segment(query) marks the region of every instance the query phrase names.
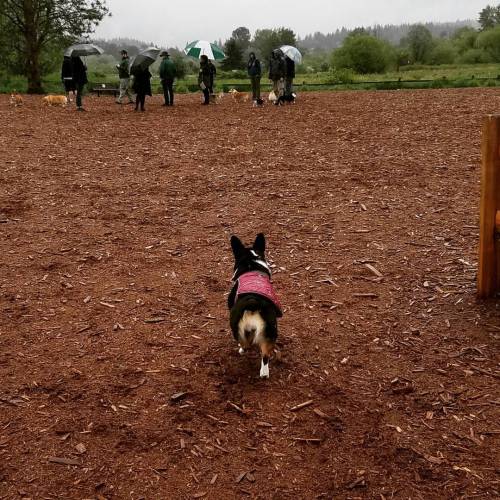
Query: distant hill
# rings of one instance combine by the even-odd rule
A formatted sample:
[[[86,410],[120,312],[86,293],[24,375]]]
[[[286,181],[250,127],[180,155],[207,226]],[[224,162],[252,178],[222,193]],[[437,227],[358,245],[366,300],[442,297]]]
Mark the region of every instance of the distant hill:
[[[341,46],[345,39],[353,30],[342,28],[333,32],[325,34],[320,32],[308,35],[303,38],[298,40],[298,44],[305,49],[312,50],[325,50],[330,51]],[[410,29],[415,24],[403,24],[399,25],[376,25],[365,29],[370,33],[397,46],[403,38],[407,35]],[[461,21],[441,23],[421,23],[430,30],[434,37],[448,38],[457,30],[464,27],[472,27],[476,28],[480,25],[474,20],[465,20]]]
[[[108,40],[102,39],[98,39],[92,40],[104,50],[106,54],[110,54],[118,59],[120,55],[120,51],[124,49],[128,52],[131,57],[136,55],[142,50],[154,44],[145,42],[140,40],[128,38],[116,38]]]

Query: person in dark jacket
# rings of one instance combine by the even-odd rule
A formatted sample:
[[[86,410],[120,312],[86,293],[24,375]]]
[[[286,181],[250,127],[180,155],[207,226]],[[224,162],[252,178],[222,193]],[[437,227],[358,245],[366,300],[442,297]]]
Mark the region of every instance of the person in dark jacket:
[[[285,90],[284,92],[286,97],[291,97],[293,93],[293,83],[295,76],[295,63],[290,57],[285,57],[286,70],[285,81]]]
[[[139,105],[141,110],[143,113],[145,110],[145,101],[146,95],[152,96],[151,84],[150,80],[152,76],[148,68],[143,69],[136,67],[133,72],[134,80],[133,85],[133,89],[136,94],[136,100],[135,111],[139,111]]]
[[[284,86],[284,81],[286,74],[286,65],[282,51],[277,49],[272,52],[269,64],[269,78],[272,82],[273,86],[273,91],[276,97],[275,104],[280,104],[281,100],[283,96]]]
[[[256,58],[255,52],[250,52],[249,56],[248,65],[248,74],[250,78],[251,82],[252,92],[252,98],[254,102],[260,102],[261,96],[261,92],[260,87],[262,72],[260,60]]]
[[[215,78],[217,73],[217,71],[215,66],[210,59],[208,63],[210,70],[210,82],[209,91],[210,95],[214,95]]]
[[[120,81],[119,86],[119,90],[120,94],[116,101],[117,104],[122,104],[122,99],[126,96],[130,105],[133,101],[130,91],[130,81],[129,62],[129,58],[128,54],[126,50],[121,51],[122,60],[117,66]]]
[[[210,90],[213,83],[213,76],[209,61],[207,55],[202,55],[200,58],[200,66],[198,78],[198,83],[202,91],[204,96],[204,100],[203,105],[210,105]]]
[[[168,51],[163,51],[160,55],[162,58],[162,63],[161,61],[159,72],[164,94],[165,103],[162,105],[167,106],[173,106],[174,102],[174,91],[173,86],[176,75],[176,66],[170,58]]]
[[[71,57],[67,56],[64,56],[61,71],[61,78],[65,91],[69,103],[71,101],[70,96],[70,92],[73,92],[73,96],[75,96],[76,88],[75,84],[73,81],[73,71],[72,66]]]
[[[84,111],[82,101],[84,86],[88,83],[87,74],[87,68],[79,56],[71,58],[73,82],[74,82],[76,89],[76,103],[78,111]]]

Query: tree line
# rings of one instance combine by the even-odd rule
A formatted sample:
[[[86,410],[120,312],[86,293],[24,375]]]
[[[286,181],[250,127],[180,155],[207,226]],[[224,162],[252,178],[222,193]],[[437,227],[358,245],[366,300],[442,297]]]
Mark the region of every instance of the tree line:
[[[448,36],[435,36],[427,26],[420,24],[411,26],[406,34],[398,44],[392,44],[374,34],[369,30],[361,28],[355,30],[348,34],[341,47],[332,52],[330,58],[330,66],[335,69],[350,69],[358,73],[383,73],[391,67],[398,69],[402,66],[416,64],[428,65],[500,63],[500,5],[496,6],[488,6],[479,13],[479,27],[464,26],[456,30]]]
[[[338,69],[347,68],[360,73],[384,72],[391,66],[399,67],[408,64],[431,64],[500,62],[500,6],[486,6],[479,14],[478,29],[469,22],[418,25],[380,26],[350,30],[343,29],[326,35],[318,33],[299,39],[292,29],[284,27],[273,29],[259,29],[252,35],[247,27],[237,27],[223,45],[227,56],[222,63],[222,70],[245,70],[248,53],[253,51],[265,62],[269,57],[272,50],[282,45],[296,45],[306,53],[305,63],[299,70],[325,71],[331,68]],[[81,39],[89,38],[103,18],[110,14],[105,0],[0,0],[0,72],[27,76],[29,93],[43,92],[42,77],[60,65],[62,48]],[[125,48],[133,55],[148,44],[135,40],[120,39],[110,42],[100,41],[105,51],[117,57],[120,49]],[[187,60],[180,49],[170,49],[181,74],[195,70],[195,62]]]

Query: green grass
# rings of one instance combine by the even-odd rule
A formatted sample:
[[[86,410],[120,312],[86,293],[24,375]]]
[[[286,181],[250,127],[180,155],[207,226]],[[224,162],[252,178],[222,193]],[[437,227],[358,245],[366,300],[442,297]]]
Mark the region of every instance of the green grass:
[[[475,65],[412,66],[403,67],[400,72],[392,71],[382,74],[353,75],[353,83],[332,85],[333,76],[331,72],[325,72],[297,75],[295,82],[300,91],[317,90],[344,90],[348,89],[361,90],[408,88],[444,88],[486,86],[493,87],[500,86],[500,64],[479,64]],[[90,86],[102,82],[118,85],[118,80],[115,68],[102,66],[89,71]],[[23,92],[26,88],[26,79],[19,76],[0,75],[0,93]],[[224,76],[216,80],[217,89],[226,91],[236,85],[238,89],[245,90],[250,89],[248,80],[228,77]],[[54,73],[46,77],[43,82],[45,90],[49,93],[62,93],[62,88],[59,73]],[[186,78],[177,82],[179,92],[197,91],[197,75],[188,75]],[[153,67],[154,78],[152,82],[153,91],[160,92],[160,83]],[[267,78],[263,78],[262,82],[265,89],[268,83]],[[489,81],[476,81],[485,77]],[[412,83],[403,83],[407,80],[412,80]],[[391,83],[400,79],[401,83]],[[433,82],[424,82],[424,80],[433,80]],[[317,88],[318,83],[323,86]]]

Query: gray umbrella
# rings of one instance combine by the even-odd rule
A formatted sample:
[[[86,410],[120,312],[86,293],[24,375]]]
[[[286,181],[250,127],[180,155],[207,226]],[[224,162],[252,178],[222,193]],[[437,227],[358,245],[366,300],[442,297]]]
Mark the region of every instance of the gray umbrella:
[[[131,72],[136,69],[144,70],[148,68],[152,64],[155,62],[160,52],[160,49],[154,47],[150,47],[140,52],[137,56],[135,56],[132,60],[130,67]]]
[[[69,47],[65,51],[64,56],[69,57],[87,56],[94,55],[101,55],[105,51],[96,45],[88,43],[82,43],[80,44],[75,44]]]

